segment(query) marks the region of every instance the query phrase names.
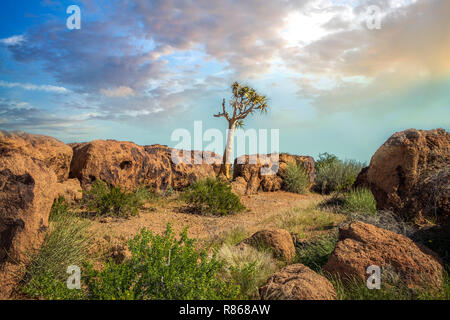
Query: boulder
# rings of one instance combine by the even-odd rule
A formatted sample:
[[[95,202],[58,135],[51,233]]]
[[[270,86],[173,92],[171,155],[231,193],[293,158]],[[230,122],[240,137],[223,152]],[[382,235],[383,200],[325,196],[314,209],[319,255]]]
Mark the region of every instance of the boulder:
[[[281,229],[276,229],[272,230],[262,230],[257,232],[250,237],[242,241],[241,244],[249,245],[255,248],[260,249],[267,249],[271,250],[275,258],[281,259],[288,262],[292,261],[295,255],[295,248],[290,234],[288,231]]]
[[[23,154],[20,148],[14,150],[2,148],[0,152],[0,284],[0,298],[8,298],[11,292],[21,279],[23,268],[29,261],[30,257],[39,249],[44,239],[48,224],[48,218],[56,193],[57,177],[53,170],[49,169],[46,162],[37,158],[32,159],[28,149]]]
[[[376,152],[372,158],[369,167],[363,170],[357,180],[357,185],[364,185],[370,188],[376,200],[378,210],[391,210],[407,218],[414,219],[418,222],[424,217],[434,217],[439,222],[446,223],[450,222],[450,134],[443,129],[438,129],[426,131],[422,130],[409,129],[395,134],[386,141]]]
[[[268,192],[281,190],[283,187],[283,174],[289,163],[302,163],[312,185],[315,180],[315,173],[314,158],[307,156],[301,156],[286,154],[278,154],[278,162],[276,162],[276,158],[277,154],[269,154],[262,157],[258,155],[246,155],[236,158],[234,162],[233,180],[241,177],[247,182],[246,191],[247,195],[255,194],[259,191],[264,191]]]
[[[309,268],[301,264],[293,264],[284,268],[270,277],[265,285],[259,289],[260,296],[262,300],[335,300],[337,296],[333,286],[329,280],[313,271]]]
[[[368,267],[372,265],[378,266],[382,269],[391,270],[397,275],[401,282],[412,288],[430,287],[437,288],[441,288],[443,271],[442,263],[439,257],[431,250],[419,244],[414,243],[412,240],[401,235],[358,221],[348,225],[339,229],[339,240],[332,254],[323,269],[332,274],[340,276],[344,280],[354,277],[365,280],[368,276],[366,273]],[[383,272],[380,277],[383,284]]]
[[[193,151],[184,152],[160,145],[142,146],[129,142],[110,140],[97,140],[87,143],[73,145],[74,154],[71,166],[70,177],[79,179],[83,188],[88,188],[95,180],[102,180],[112,185],[121,187],[128,190],[133,190],[140,186],[148,186],[157,191],[164,190],[170,187],[179,190],[200,179],[208,177],[215,177],[219,165],[213,164],[220,158],[212,153]],[[172,161],[172,150],[178,153],[177,160],[183,160],[179,163]],[[195,164],[195,156],[199,160],[199,164]],[[203,154],[204,156],[203,164],[200,160]]]
[[[17,133],[0,131],[0,150],[3,154],[12,153],[19,153],[32,159],[39,160],[55,173],[59,182],[65,181],[69,175],[70,165],[72,158],[73,152],[71,147],[52,137],[40,135],[35,135],[24,133]]]
[[[82,189],[80,183],[77,179],[69,179],[65,181],[57,184],[57,191],[56,198],[63,197],[67,201],[71,203],[81,200],[82,196]]]

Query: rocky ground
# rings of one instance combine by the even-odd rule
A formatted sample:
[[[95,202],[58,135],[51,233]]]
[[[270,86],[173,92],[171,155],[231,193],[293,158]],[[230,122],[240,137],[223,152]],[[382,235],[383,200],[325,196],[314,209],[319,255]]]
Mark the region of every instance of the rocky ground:
[[[211,153],[191,151],[184,154],[194,158],[202,156],[209,161],[200,164],[174,163],[174,156],[183,157],[183,152],[159,145],[140,146],[130,142],[103,140],[67,145],[51,137],[16,133],[0,132],[0,298],[10,298],[24,280],[24,271],[30,260],[40,249],[51,229],[49,223],[50,210],[55,200],[62,196],[76,205],[84,193],[98,180],[131,192],[144,186],[163,196],[148,201],[138,215],[126,218],[84,216],[83,219],[90,222],[90,232],[93,236],[90,257],[100,268],[106,257],[124,261],[127,257],[126,242],[144,228],[160,234],[166,230],[167,223],[171,223],[177,235],[187,226],[189,236],[199,240],[198,245],[207,248],[235,234],[238,241],[236,248],[245,252],[262,244],[272,250],[274,259],[282,261],[277,271],[267,278],[266,284],[260,287],[259,296],[263,299],[336,299],[341,293],[333,277],[365,280],[367,266],[379,265],[389,269],[398,282],[410,290],[427,289],[430,284],[438,290],[449,290],[444,278],[444,260],[448,262],[448,242],[432,243],[433,239],[424,244],[424,233],[437,228],[442,238],[448,238],[450,185],[448,180],[450,169],[450,134],[441,129],[427,131],[411,129],[395,134],[383,144],[373,156],[369,166],[361,171],[354,186],[368,188],[375,198],[380,217],[382,212],[389,211],[395,217],[386,224],[370,221],[354,221],[344,214],[318,205],[329,197],[310,192],[300,195],[282,191],[284,171],[291,162],[303,167],[310,188],[314,186],[316,175],[314,159],[307,156],[280,154],[279,166],[270,160],[251,164],[248,156],[236,160],[232,186],[233,192],[240,196],[246,210],[238,214],[218,217],[195,214],[186,210],[186,203],[178,198],[179,193],[194,182],[218,175],[220,157]],[[335,233],[338,238],[324,257],[323,267],[301,265],[298,251],[308,242]],[[397,220],[403,219],[415,227],[415,234],[391,232]],[[273,175],[261,175],[261,168],[277,169]],[[429,247],[435,248],[439,253],[432,251]]]

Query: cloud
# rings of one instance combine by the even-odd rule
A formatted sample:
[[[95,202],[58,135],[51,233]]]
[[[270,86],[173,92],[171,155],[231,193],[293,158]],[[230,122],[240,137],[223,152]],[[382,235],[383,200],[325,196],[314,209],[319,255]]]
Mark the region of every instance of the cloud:
[[[368,30],[363,22],[358,26],[353,25],[346,29],[329,34],[320,39],[300,48],[294,47],[288,48],[282,53],[289,69],[302,73],[311,79],[325,77],[332,83],[328,87],[314,92],[313,104],[323,112],[350,110],[372,105],[368,101],[387,95],[393,96],[397,92],[404,91],[421,83],[443,80],[450,75],[450,60],[447,55],[450,50],[450,2],[443,0],[417,1],[383,1],[362,1],[360,6],[353,8],[355,16],[364,11],[366,5],[375,3],[383,9],[384,16],[380,30]],[[304,83],[298,83],[301,95],[306,96],[314,89]]]
[[[0,43],[1,43],[7,46],[14,46],[19,44],[23,42],[25,39],[23,35],[15,35],[7,38],[1,39],[0,38]]]
[[[123,86],[118,87],[113,89],[101,89],[100,92],[104,95],[108,97],[122,97],[133,96],[134,94],[134,90],[129,87]]]
[[[63,87],[56,86],[50,85],[38,85],[27,83],[22,83],[8,82],[1,80],[0,81],[0,87],[11,88],[21,88],[26,90],[41,91],[57,93],[66,93],[70,92],[69,90]]]

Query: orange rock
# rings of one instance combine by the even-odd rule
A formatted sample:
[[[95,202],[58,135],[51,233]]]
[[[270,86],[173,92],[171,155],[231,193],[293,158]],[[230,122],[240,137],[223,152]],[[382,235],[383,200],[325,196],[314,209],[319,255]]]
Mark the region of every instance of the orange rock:
[[[284,268],[270,277],[265,285],[259,289],[260,296],[262,300],[335,300],[337,296],[333,286],[326,278],[316,273],[307,267],[301,264],[293,264]]]
[[[139,186],[149,186],[158,191],[172,187],[177,190],[185,187],[197,180],[208,177],[214,177],[218,171],[218,165],[205,163],[195,164],[194,159],[202,156],[203,152],[191,151],[187,152],[188,158],[184,163],[177,164],[172,161],[172,149],[162,145],[146,146],[140,146],[130,142],[110,140],[97,140],[89,143],[79,144],[74,144],[74,153],[70,176],[79,179],[83,188],[87,187],[95,181],[99,179],[116,186],[131,190],[135,189]],[[220,158],[213,154],[205,152],[205,159],[211,162],[217,162]],[[182,157],[182,151],[176,150],[180,157]],[[187,161],[192,161],[190,165]]]
[[[5,154],[3,148],[0,152],[0,264],[0,298],[7,298],[19,281],[23,271],[23,266],[29,262],[29,257],[39,249],[44,239],[48,224],[48,217],[56,194],[57,178],[54,172],[47,167],[44,161],[33,159],[27,155],[21,154],[19,150],[13,151],[9,150]]]
[[[410,239],[398,234],[358,221],[348,225],[339,229],[339,240],[335,249],[323,269],[328,272],[341,276],[344,280],[348,277],[357,277],[365,280],[367,276],[366,271],[369,266],[374,265],[388,269],[394,269],[402,282],[410,287],[420,287],[431,286],[435,288],[441,288],[443,271],[442,263],[438,256],[431,250],[421,245],[415,243]],[[380,280],[383,282],[383,273]]]
[[[282,175],[284,171],[289,163],[302,163],[309,177],[312,186],[315,180],[315,172],[314,159],[311,157],[286,154],[279,154],[279,158],[278,165],[272,161],[272,154],[265,155],[267,160],[263,160],[255,155],[246,155],[236,158],[234,164],[234,171],[233,178],[234,180],[241,176],[247,182],[246,193],[247,195],[255,194],[259,191],[277,191],[282,189]],[[261,173],[261,168],[268,168],[277,174],[266,175]],[[254,161],[256,163],[250,163]]]
[[[284,260],[288,262],[292,261],[295,255],[295,248],[290,234],[288,231],[281,229],[276,229],[272,230],[262,230],[257,232],[250,237],[241,242],[241,244],[246,244],[256,248],[270,249],[275,257]]]
[[[59,182],[67,180],[69,173],[70,165],[72,158],[73,152],[71,147],[52,137],[40,135],[35,135],[24,133],[16,133],[0,131],[0,149],[2,154],[17,153],[30,157],[30,158],[42,161],[42,163],[55,172]]]
[[[377,202],[378,209],[391,210],[410,218],[420,219],[427,216],[437,217],[439,222],[450,222],[450,134],[443,129],[429,130],[429,131],[411,129],[393,134],[376,152],[372,158],[368,168],[364,169],[357,179],[357,185],[364,185],[370,188]]]

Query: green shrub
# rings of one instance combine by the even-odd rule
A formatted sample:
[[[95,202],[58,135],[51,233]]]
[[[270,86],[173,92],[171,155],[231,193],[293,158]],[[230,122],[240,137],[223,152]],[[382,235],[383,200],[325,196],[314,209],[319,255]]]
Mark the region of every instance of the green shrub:
[[[307,193],[310,183],[309,178],[302,164],[300,163],[289,163],[287,167],[283,173],[283,179],[284,189],[287,191],[300,194],[304,194]]]
[[[69,265],[76,265],[81,266],[83,261],[87,258],[88,251],[90,244],[91,236],[88,231],[89,223],[80,219],[69,212],[69,205],[62,199],[58,199],[54,204],[51,211],[49,221],[50,227],[43,244],[40,249],[37,255],[33,256],[29,265],[27,266],[24,279],[25,283],[21,291],[32,298],[55,299],[74,299],[83,297],[81,290],[69,290],[66,285],[66,281],[69,276],[66,272]]]
[[[363,214],[377,214],[376,202],[374,197],[372,193],[369,189],[365,188],[360,188],[358,189],[352,190],[346,193],[344,199],[343,203],[342,208],[344,212],[350,214],[354,213]]]
[[[226,281],[230,281],[240,287],[240,299],[258,298],[258,288],[263,285],[272,274],[277,271],[278,267],[276,262],[272,258],[271,252],[259,251],[249,246],[246,246],[241,249],[233,245],[225,244],[218,250],[217,258],[224,263],[220,276]]]
[[[353,160],[347,160],[343,161],[338,159],[336,156],[327,154],[324,157],[322,153],[322,158],[319,158],[318,165],[316,162],[316,184],[315,189],[319,192],[326,194],[333,192],[349,191],[355,181],[357,176],[365,165],[366,164]]]
[[[225,182],[218,179],[208,178],[206,179],[195,182],[190,186],[186,190],[181,196],[181,199],[187,202],[192,210],[202,214],[220,215],[221,216],[242,212],[245,208],[241,203],[239,197],[231,191],[231,187]]]
[[[170,223],[162,237],[144,229],[129,244],[131,259],[127,260],[120,265],[110,260],[102,271],[95,270],[91,265],[85,265],[84,279],[90,299],[104,299],[108,300],[127,299],[173,299],[180,300],[191,299],[195,300],[202,299],[232,299],[237,297],[239,291],[238,287],[224,282],[216,277],[223,264],[217,260],[215,256],[209,257],[206,252],[195,249],[195,240],[187,238],[187,228],[180,234],[180,240],[176,240]]]
[[[83,203],[89,211],[92,211],[99,215],[125,217],[137,215],[139,210],[145,202],[151,196],[151,192],[147,188],[141,187],[133,192],[122,191],[121,187],[109,186],[104,181],[97,180],[91,187],[91,189],[83,192]]]
[[[335,247],[338,240],[337,232],[332,232],[328,234],[317,238],[317,239],[296,244],[296,254],[295,261],[303,264],[316,271],[319,271],[323,265],[327,262],[330,255],[333,251]]]

